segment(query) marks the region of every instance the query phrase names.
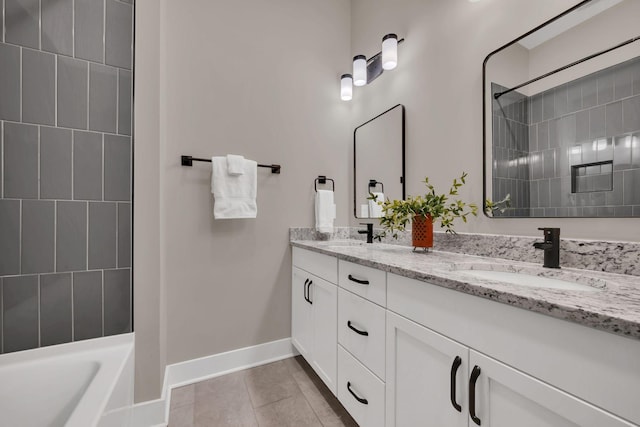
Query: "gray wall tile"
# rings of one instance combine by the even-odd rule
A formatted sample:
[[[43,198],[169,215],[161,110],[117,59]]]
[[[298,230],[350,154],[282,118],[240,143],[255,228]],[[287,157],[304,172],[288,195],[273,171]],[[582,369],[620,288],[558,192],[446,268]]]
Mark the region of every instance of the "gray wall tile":
[[[614,84],[613,75],[611,70],[604,70],[597,74],[597,97],[598,105],[602,105],[613,101],[614,97],[614,89],[613,91]]]
[[[576,141],[581,142],[586,141],[589,137],[589,110],[584,110],[576,113]]]
[[[629,137],[630,144],[632,152],[631,153],[631,166],[634,168],[640,168],[640,133],[635,133]]]
[[[568,88],[566,83],[555,88],[554,95],[554,102],[555,116],[558,117],[563,115],[569,112],[568,99]]]
[[[71,130],[46,127],[41,127],[40,144],[40,198],[45,199],[66,199],[68,200],[72,198],[72,134]]]
[[[21,108],[20,99],[20,48],[13,46],[4,44],[0,44],[0,77],[0,107],[0,119],[19,121]]]
[[[538,133],[538,150],[543,150],[549,148],[549,122],[545,121],[538,124],[537,135]]]
[[[636,95],[640,94],[640,63],[636,62],[636,63],[633,70],[633,94]]]
[[[549,148],[555,148],[560,146],[561,140],[560,142],[561,136],[561,121],[560,117],[555,119],[549,120]]]
[[[589,110],[590,116],[589,137],[592,138],[605,137],[605,106],[600,106]]]
[[[41,273],[54,272],[54,242],[55,202],[51,201],[42,201],[24,200],[22,203],[22,227],[21,268],[22,274]]]
[[[56,267],[57,271],[76,271],[86,269],[87,263],[87,202],[65,202],[61,201],[57,203]]]
[[[116,133],[117,97],[117,69],[111,67],[94,64],[90,64],[89,101],[89,129],[104,132]]]
[[[606,114],[605,125],[605,134],[609,136],[615,136],[619,135],[623,133],[623,117],[622,102],[617,102],[606,105],[606,109],[605,116]]]
[[[103,37],[104,23],[104,5],[102,0],[75,0],[75,57],[99,62],[103,62],[104,50],[104,41]]]
[[[531,119],[530,123],[539,123],[542,119],[542,95],[534,95],[531,99],[530,105],[530,109]]]
[[[131,69],[132,59],[132,29],[133,9],[131,5],[115,0],[106,0],[106,18],[105,41],[105,56],[107,64],[123,68]]]
[[[118,268],[131,267],[131,203],[118,203]]]
[[[543,153],[543,174],[545,178],[552,178],[556,176],[556,158],[554,150],[545,150]]]
[[[103,202],[89,202],[89,209],[88,269],[111,268],[116,268],[116,204]]]
[[[40,324],[41,346],[60,344],[72,341],[72,282],[70,273],[41,275],[40,280]]]
[[[613,187],[612,191],[607,192],[605,196],[605,203],[608,205],[623,205],[623,171],[616,171],[613,175]]]
[[[635,96],[632,98],[628,98],[623,101],[623,120],[624,132],[635,132],[640,130],[640,96]]]
[[[73,0],[56,0],[54,1],[41,1],[41,8],[42,18],[41,45],[43,50],[66,55],[73,56]]]
[[[549,179],[543,179],[538,181],[538,205],[541,207],[549,207],[550,197]]]
[[[112,200],[125,201],[130,200],[131,196],[131,145],[129,137],[110,135],[105,135],[104,140],[104,165],[105,169],[104,174],[104,196],[105,200]]]
[[[79,200],[102,200],[102,135],[88,132],[74,131],[74,141],[73,145],[74,155],[73,160],[74,174],[73,178],[74,184],[74,199]]]
[[[555,117],[554,100],[554,90],[552,89],[543,93],[543,120],[548,120]]]
[[[640,206],[634,206],[633,209],[632,213],[633,217],[640,217]]]
[[[88,62],[76,60],[70,58],[58,57],[58,97],[57,101],[58,111],[58,125],[61,126],[79,129],[87,129],[87,123],[88,69]]]
[[[104,335],[112,335],[131,332],[131,323],[130,319],[131,315],[131,306],[130,269],[121,269],[117,270],[104,270],[104,308],[105,312],[104,321]]]
[[[42,52],[34,51],[27,49],[23,49],[22,54],[22,109],[23,113],[22,118],[24,122],[53,125],[55,124],[55,55]]]
[[[637,184],[640,182],[640,169],[634,169],[630,170],[625,170],[623,173],[623,180],[624,192],[623,190],[624,205],[640,205],[640,185]]]
[[[4,353],[23,350],[37,347],[39,343],[38,324],[38,276],[22,276],[20,277],[5,277],[3,280],[3,324],[3,329]]]
[[[582,86],[580,81],[575,81],[568,84],[568,112],[576,112],[582,108]]]
[[[124,70],[119,70],[119,81],[118,112],[118,134],[131,135],[132,123],[132,72]],[[494,135],[500,135],[497,131]]]
[[[39,42],[40,0],[5,0],[5,20],[6,30],[5,41],[9,43],[25,46],[37,49],[39,48]]]
[[[597,105],[597,86],[596,79],[592,77],[589,77],[582,80],[582,100],[583,108],[588,108]]]
[[[11,123],[4,122],[4,164],[3,168],[4,180],[4,197],[13,198],[38,198],[38,128],[35,126]]]
[[[614,209],[614,216],[619,217],[631,217],[633,214],[633,208],[630,206],[616,206]]]
[[[635,68],[638,68],[640,62],[636,61],[631,61],[619,67],[614,72],[614,99],[619,100],[633,95],[633,73]]]
[[[103,308],[102,299],[102,271],[92,271],[90,272],[79,272],[73,273],[73,283],[74,341],[102,336],[102,312]]]
[[[0,354],[4,353],[3,352],[2,338],[3,336],[3,280],[1,276],[0,278]],[[2,29],[1,25],[0,29]]]
[[[20,273],[20,200],[4,200],[0,199],[0,276],[5,275],[15,275]]]
[[[615,137],[614,140],[614,158],[613,162],[614,166],[614,170],[618,170],[627,169],[631,167],[631,136]]]

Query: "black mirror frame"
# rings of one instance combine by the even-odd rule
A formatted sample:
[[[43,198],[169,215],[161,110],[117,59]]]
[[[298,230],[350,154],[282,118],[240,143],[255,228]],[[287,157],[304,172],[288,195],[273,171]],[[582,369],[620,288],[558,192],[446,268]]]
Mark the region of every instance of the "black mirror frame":
[[[402,112],[402,174],[401,178],[402,190],[402,200],[406,199],[406,172],[405,174],[406,162],[405,154],[406,146],[406,112],[404,104],[397,104],[369,120],[356,127],[353,133],[353,183],[353,201],[354,205],[353,210],[354,217],[358,219],[371,219],[369,218],[359,218],[357,215],[356,190],[356,160],[357,156],[356,151],[356,135],[358,129],[397,108],[400,107]]]

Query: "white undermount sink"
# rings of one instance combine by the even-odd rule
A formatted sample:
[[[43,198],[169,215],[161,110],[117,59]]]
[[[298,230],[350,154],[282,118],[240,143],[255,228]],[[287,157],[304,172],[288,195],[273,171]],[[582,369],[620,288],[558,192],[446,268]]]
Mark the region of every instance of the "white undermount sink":
[[[542,288],[563,290],[596,292],[606,288],[606,281],[571,271],[565,271],[561,269],[548,269],[540,267],[516,266],[501,264],[469,264],[461,263],[453,265],[450,271],[463,275],[479,279],[501,282],[513,285],[534,288]]]

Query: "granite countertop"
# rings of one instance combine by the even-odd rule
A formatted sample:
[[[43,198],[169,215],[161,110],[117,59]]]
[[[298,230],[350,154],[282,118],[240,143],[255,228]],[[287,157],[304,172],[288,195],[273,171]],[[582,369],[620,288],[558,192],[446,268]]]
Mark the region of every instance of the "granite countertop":
[[[357,241],[327,241],[293,240],[290,245],[333,256],[339,259],[355,263],[488,299],[580,324],[640,341],[640,277],[635,276],[569,268],[556,269],[544,269],[538,264],[439,251],[415,252],[410,247],[377,243],[370,245]],[[466,270],[493,270],[503,272],[519,272],[539,276],[569,280],[586,285],[595,290],[565,290],[515,285],[493,280],[470,277]]]

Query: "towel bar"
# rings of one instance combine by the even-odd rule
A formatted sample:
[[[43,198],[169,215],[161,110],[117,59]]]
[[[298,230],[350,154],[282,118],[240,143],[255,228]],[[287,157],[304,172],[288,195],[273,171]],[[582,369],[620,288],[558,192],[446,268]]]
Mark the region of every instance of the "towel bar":
[[[181,158],[181,166],[193,166],[193,161],[206,162],[211,163],[211,159],[199,158],[194,157],[190,156],[182,155]],[[258,167],[266,168],[270,168],[272,173],[276,174],[280,174],[281,170],[281,165],[273,164],[269,165],[261,164],[257,164]]]
[[[322,184],[326,184],[328,182],[326,181],[331,181],[332,185],[332,191],[335,191],[335,181],[332,179],[325,176],[319,176],[315,179],[314,184],[314,188],[316,192],[318,191],[317,186],[318,183]]]

